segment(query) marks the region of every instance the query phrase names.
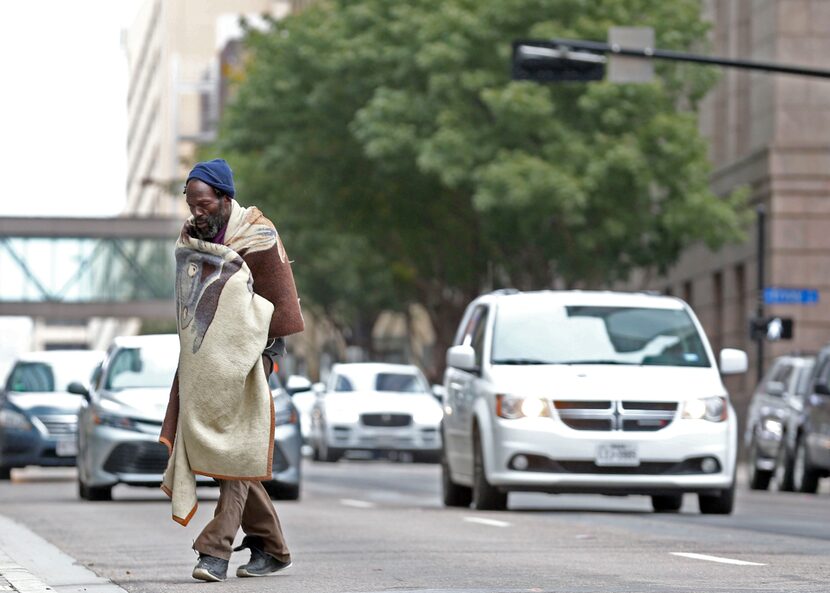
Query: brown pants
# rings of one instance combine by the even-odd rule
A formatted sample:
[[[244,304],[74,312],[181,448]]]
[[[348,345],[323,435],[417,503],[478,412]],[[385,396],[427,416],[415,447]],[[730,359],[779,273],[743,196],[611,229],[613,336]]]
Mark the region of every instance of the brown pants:
[[[194,543],[193,549],[200,553],[228,560],[230,559],[234,539],[240,526],[246,535],[261,538],[265,552],[283,562],[290,562],[290,554],[284,538],[278,516],[269,496],[259,481],[219,480],[220,494],[213,518],[204,528]]]

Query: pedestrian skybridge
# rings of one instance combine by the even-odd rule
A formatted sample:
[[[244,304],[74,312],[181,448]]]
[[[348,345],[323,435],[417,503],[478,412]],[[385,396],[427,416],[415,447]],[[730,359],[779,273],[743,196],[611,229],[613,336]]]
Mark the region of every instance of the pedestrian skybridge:
[[[9,218],[0,218],[0,315],[17,315],[67,320],[95,317],[133,317],[168,320],[176,318],[173,300],[174,272],[173,246],[183,223],[181,219],[153,217],[85,218]]]

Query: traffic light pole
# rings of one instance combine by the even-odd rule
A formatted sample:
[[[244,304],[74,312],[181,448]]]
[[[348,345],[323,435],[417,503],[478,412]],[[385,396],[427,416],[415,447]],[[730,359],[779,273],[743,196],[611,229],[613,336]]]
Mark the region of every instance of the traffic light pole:
[[[763,205],[759,204],[756,209],[757,217],[757,290],[756,319],[763,320],[765,315],[764,306],[765,268],[765,231],[766,213]],[[760,383],[764,373],[764,345],[765,337],[763,332],[757,331],[755,336],[757,347],[757,379]]]
[[[651,48],[627,48],[614,44],[581,40],[573,40],[556,38],[543,41],[519,41],[513,45],[553,47],[565,51],[582,51],[638,58],[689,62],[701,64],[787,74],[824,78],[830,78],[830,70],[738,59],[730,59],[676,51]]]

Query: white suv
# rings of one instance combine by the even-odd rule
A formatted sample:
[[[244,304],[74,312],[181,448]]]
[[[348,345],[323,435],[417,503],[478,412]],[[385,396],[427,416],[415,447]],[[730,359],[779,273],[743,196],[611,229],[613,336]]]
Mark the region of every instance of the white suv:
[[[743,351],[725,348],[720,354],[720,374],[701,326],[689,306],[677,298],[636,293],[564,291],[529,292],[500,291],[477,298],[468,307],[447,356],[443,425],[443,500],[447,506],[468,506],[471,501],[476,509],[505,510],[509,491],[650,495],[655,512],[679,511],[684,492],[698,493],[701,513],[729,514],[733,509],[737,444],[737,420],[720,375],[746,371],[748,359]]]

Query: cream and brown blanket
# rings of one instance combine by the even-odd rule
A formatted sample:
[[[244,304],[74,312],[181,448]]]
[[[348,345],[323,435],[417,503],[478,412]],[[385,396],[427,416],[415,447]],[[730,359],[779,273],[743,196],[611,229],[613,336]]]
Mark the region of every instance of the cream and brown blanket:
[[[254,292],[254,276],[242,255],[276,250],[281,260],[287,264],[282,246],[273,224],[255,208],[243,208],[234,200],[223,246],[190,237],[186,225],[176,245],[176,302],[180,349],[179,366],[161,439],[172,451],[161,488],[172,498],[173,519],[186,526],[197,508],[195,473],[217,479],[271,479],[274,431],[274,407],[263,365],[262,353],[268,341],[275,306],[272,301]],[[291,289],[296,304],[296,290],[291,276]]]

